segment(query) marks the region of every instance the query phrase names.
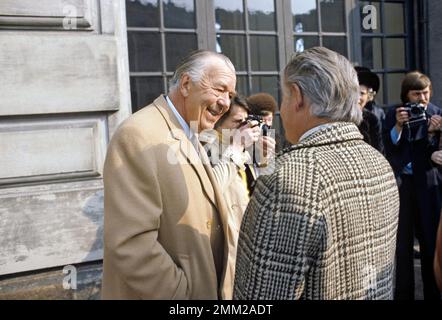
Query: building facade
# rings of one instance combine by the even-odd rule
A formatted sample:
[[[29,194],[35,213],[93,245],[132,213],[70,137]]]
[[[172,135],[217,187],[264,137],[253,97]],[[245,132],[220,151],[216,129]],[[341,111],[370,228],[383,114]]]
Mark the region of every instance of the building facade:
[[[442,3],[437,0],[382,0],[374,1],[340,0],[54,0],[1,0],[0,5],[0,188],[0,298],[98,298],[101,274],[103,209],[102,168],[108,141],[119,124],[131,114],[149,103],[161,93],[167,92],[168,82],[181,58],[194,49],[207,49],[227,54],[235,64],[238,80],[237,91],[246,95],[262,91],[270,93],[280,101],[280,72],[293,52],[319,45],[327,47],[344,55],[357,65],[368,66],[381,77],[381,89],[377,96],[377,103],[386,107],[400,103],[400,81],[408,70],[419,69],[432,77],[434,94],[433,102],[442,106],[442,58],[440,54],[442,33],[438,19],[442,11]],[[277,116],[276,128],[282,130]]]

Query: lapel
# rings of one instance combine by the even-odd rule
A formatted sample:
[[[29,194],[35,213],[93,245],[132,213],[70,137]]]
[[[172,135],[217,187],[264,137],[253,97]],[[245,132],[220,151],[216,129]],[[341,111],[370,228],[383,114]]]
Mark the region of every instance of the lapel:
[[[198,141],[197,144],[199,151],[197,152],[191,141],[187,137],[178,120],[168,105],[165,97],[162,95],[154,101],[155,107],[159,110],[168,125],[171,135],[179,143],[180,151],[195,171],[199,179],[205,193],[208,198],[217,209],[218,207],[215,197],[213,183],[209,177],[204,164],[208,160],[204,150]]]

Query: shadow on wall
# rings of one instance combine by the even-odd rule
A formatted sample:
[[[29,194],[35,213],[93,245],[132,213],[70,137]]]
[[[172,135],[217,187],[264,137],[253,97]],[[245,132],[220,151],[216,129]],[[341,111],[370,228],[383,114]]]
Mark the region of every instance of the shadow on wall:
[[[82,262],[88,262],[95,261],[103,259],[103,228],[104,206],[104,190],[99,190],[90,197],[86,202],[82,209],[83,214],[94,223],[97,228],[95,237],[87,255],[83,258]]]
[[[96,227],[95,237],[89,242],[93,244],[87,250],[88,252],[86,256],[82,259],[81,264],[75,267],[76,273],[76,289],[67,291],[71,291],[71,299],[80,300],[100,299],[101,294],[102,272],[103,246],[103,228],[104,206],[104,190],[99,190],[89,197],[82,208],[82,212]]]

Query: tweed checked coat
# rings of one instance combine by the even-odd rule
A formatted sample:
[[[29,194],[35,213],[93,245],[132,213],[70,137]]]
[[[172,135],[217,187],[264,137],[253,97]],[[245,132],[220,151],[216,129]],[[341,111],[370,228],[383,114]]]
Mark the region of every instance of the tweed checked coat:
[[[351,123],[337,122],[320,129],[285,151],[278,157],[275,172],[269,176],[260,177],[242,222],[238,246],[234,295],[235,299],[391,299],[393,295],[393,283],[394,261],[399,205],[398,191],[393,172],[389,164],[381,154],[364,142],[356,126]]]

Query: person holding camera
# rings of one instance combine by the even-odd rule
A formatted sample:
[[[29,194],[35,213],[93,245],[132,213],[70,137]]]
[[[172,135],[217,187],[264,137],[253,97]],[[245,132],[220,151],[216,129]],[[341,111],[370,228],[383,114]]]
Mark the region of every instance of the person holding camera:
[[[265,148],[259,148],[268,144],[275,146],[281,144],[276,141],[278,138],[275,131],[270,131],[272,127],[273,123],[274,114],[277,108],[277,103],[274,97],[268,93],[260,92],[261,93],[256,93],[247,97],[247,103],[250,108],[250,115],[256,117],[260,123],[262,134],[261,141],[257,144],[258,148],[254,148],[251,152],[254,162],[255,171],[257,176],[264,174],[272,170],[272,166],[269,166],[272,154]]]
[[[419,240],[421,267],[424,290],[424,299],[440,299],[440,294],[435,281],[433,270],[433,264],[437,229],[441,207],[440,191],[441,185],[440,176],[437,169],[431,161],[431,155],[438,146],[440,139],[440,133],[438,129],[442,122],[442,109],[430,103],[432,88],[430,79],[425,75],[417,71],[407,73],[402,83],[401,94],[402,106],[391,108],[387,114],[385,124],[384,139],[387,158],[392,166],[398,183],[400,195],[400,208],[396,255],[396,276],[395,299],[414,299],[414,257],[413,253],[414,235]]]

